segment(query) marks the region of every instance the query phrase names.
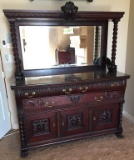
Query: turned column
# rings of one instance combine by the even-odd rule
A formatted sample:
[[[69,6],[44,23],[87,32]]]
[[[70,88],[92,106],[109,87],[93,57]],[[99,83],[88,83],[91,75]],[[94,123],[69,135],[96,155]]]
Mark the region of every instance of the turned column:
[[[13,47],[14,57],[16,69],[15,72],[16,83],[23,81],[23,75],[21,71],[22,71],[22,63],[19,57],[18,50],[18,46],[16,34],[15,23],[14,21],[10,21],[10,28],[12,40]]]
[[[100,39],[101,37],[100,33],[101,35],[100,30],[100,26],[96,26],[95,33],[95,42],[94,55],[94,64],[98,64],[99,62],[97,60],[100,56],[100,47],[101,43],[100,45],[101,41]]]
[[[111,63],[111,69],[112,71],[116,71],[117,69],[117,67],[115,63],[116,55],[117,41],[118,26],[118,24],[119,20],[116,20],[114,19],[112,20],[114,24],[113,29],[113,35],[112,48],[111,61],[112,65]]]

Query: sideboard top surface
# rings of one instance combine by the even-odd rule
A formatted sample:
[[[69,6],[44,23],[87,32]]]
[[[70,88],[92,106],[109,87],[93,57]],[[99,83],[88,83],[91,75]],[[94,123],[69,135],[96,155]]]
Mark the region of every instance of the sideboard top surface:
[[[119,72],[113,73],[107,72],[103,70],[99,71],[89,72],[78,73],[70,74],[52,75],[50,76],[32,77],[28,77],[22,82],[24,83],[15,84],[15,83],[11,85],[11,88],[14,89],[21,88],[37,86],[59,85],[60,83],[60,85],[78,83],[83,83],[88,82],[90,83],[104,81],[113,80],[122,79],[126,79],[130,78],[130,76],[124,73]]]

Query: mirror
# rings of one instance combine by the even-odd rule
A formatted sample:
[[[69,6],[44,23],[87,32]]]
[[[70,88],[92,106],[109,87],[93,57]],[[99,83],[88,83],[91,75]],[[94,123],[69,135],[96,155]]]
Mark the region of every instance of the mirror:
[[[99,60],[101,53],[101,35],[102,27],[100,26],[19,26],[20,39],[21,45],[21,49],[23,61],[23,66],[24,70],[40,69],[47,68],[67,67],[74,66],[83,66],[95,64],[99,64]]]

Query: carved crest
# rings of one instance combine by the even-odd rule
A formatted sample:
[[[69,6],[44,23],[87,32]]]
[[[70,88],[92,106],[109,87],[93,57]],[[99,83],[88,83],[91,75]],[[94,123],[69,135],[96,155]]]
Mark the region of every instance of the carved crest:
[[[61,9],[63,12],[64,13],[60,16],[63,18],[68,21],[68,20],[72,20],[75,19],[76,15],[77,10],[78,12],[78,7],[74,5],[74,3],[70,1],[68,3],[67,1],[65,5],[61,7]]]

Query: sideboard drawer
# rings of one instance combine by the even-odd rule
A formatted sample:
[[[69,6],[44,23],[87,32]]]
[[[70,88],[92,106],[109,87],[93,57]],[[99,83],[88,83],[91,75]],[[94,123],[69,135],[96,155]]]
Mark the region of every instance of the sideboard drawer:
[[[25,113],[36,112],[41,112],[46,110],[59,109],[63,108],[72,107],[74,106],[77,107],[81,106],[81,104],[88,103],[96,104],[97,103],[111,103],[116,102],[123,101],[123,91],[121,90],[117,91],[113,91],[107,92],[108,91],[101,92],[87,93],[81,94],[83,93],[78,94],[74,94],[58,96],[46,97],[40,97],[36,98],[24,99],[22,101],[22,105]]]
[[[68,99],[68,97],[66,96],[54,96],[52,97],[41,97],[37,98],[23,99],[22,102],[23,107],[24,111],[28,113],[29,112],[40,112],[40,111],[53,109],[53,108],[58,106],[69,105],[73,103]]]

